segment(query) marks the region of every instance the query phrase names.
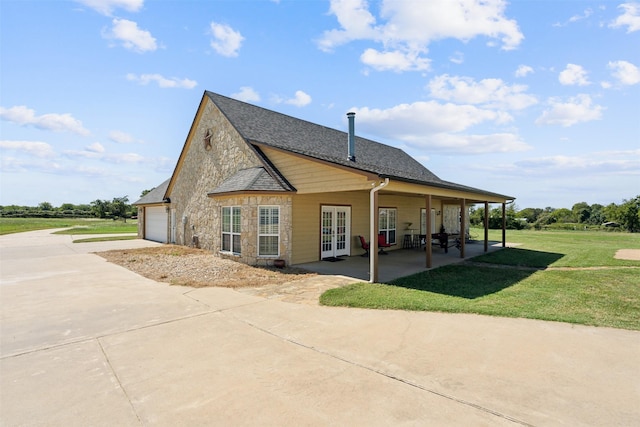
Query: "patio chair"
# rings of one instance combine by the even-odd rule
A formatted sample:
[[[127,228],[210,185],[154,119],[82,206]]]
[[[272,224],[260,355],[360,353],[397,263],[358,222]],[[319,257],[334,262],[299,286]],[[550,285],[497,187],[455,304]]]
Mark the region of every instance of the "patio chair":
[[[384,248],[387,248],[392,246],[391,244],[387,243],[386,238],[384,234],[379,234],[378,237],[378,243],[379,251],[378,253],[382,255],[387,255],[388,253],[384,251]]]
[[[363,236],[360,235],[358,236],[361,244],[362,249],[365,250],[365,253],[360,256],[364,257],[368,257],[369,255],[369,247],[370,249],[369,243],[366,242]]]

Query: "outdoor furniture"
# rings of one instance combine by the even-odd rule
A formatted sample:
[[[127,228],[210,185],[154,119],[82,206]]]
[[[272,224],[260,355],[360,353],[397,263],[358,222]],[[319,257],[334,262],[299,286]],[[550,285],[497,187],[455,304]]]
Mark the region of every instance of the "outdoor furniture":
[[[455,235],[450,235],[447,233],[434,233],[431,235],[432,241],[432,245],[436,245],[444,249],[445,253],[448,253],[448,248],[456,246],[457,250],[461,248],[461,243],[459,238],[449,239]]]
[[[404,236],[403,245],[403,249],[405,249],[412,248],[413,246],[412,236],[409,234],[405,234]]]
[[[386,238],[384,234],[379,234],[378,237],[378,243],[379,251],[378,253],[382,255],[387,255],[388,253],[384,251],[384,248],[387,248],[392,246],[391,244],[387,243]]]
[[[360,235],[358,236],[361,244],[362,249],[365,250],[365,253],[360,256],[364,257],[368,257],[369,255],[369,247],[370,249],[369,243],[367,243],[363,236]]]

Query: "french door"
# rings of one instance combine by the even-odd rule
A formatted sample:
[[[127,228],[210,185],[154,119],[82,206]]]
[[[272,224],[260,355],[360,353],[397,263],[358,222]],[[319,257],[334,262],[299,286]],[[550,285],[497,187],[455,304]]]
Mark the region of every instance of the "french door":
[[[322,206],[321,221],[321,259],[345,255],[350,255],[350,219],[351,207],[343,206]]]

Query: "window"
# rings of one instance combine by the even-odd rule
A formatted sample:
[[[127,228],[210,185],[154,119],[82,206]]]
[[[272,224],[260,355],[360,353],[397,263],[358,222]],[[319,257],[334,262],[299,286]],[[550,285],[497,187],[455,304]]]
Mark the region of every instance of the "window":
[[[379,208],[379,233],[384,234],[386,239],[387,243],[392,244],[396,244],[396,216],[397,210],[394,208]]]
[[[241,211],[240,207],[222,207],[222,251],[232,253],[237,255],[241,254]]]
[[[259,206],[258,254],[258,256],[275,257],[279,256],[279,206]]]
[[[421,219],[420,234],[424,234],[423,235],[427,234],[426,231],[426,224],[427,220],[426,215],[426,209],[422,207],[421,212]],[[431,234],[436,233],[436,213],[435,209],[431,209]]]

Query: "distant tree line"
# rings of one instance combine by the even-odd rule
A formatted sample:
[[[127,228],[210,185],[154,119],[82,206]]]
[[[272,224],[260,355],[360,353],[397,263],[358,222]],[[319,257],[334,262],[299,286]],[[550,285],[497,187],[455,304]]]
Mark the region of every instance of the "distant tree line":
[[[137,215],[137,208],[129,204],[128,196],[114,198],[110,201],[97,199],[89,204],[84,204],[76,205],[69,203],[64,203],[58,207],[54,207],[50,202],[42,202],[36,207],[11,205],[7,206],[0,206],[0,216],[17,218],[21,217],[26,218],[90,218],[95,217],[105,219],[120,219],[125,220]]]
[[[640,195],[619,204],[612,203],[606,206],[598,204],[589,205],[585,202],[575,203],[571,209],[547,207],[543,209],[537,208],[527,208],[519,210],[515,204],[508,205],[506,209],[506,228],[511,229],[602,229],[619,231],[640,232]],[[489,211],[489,229],[502,229],[502,207],[497,207]],[[472,225],[483,226],[484,208],[471,208],[470,219]]]
[[[601,229],[634,232],[640,232],[640,195],[619,204],[612,203],[606,206],[598,204],[589,205],[585,202],[575,203],[571,209],[547,207],[543,209],[539,208],[527,208],[519,210],[515,204],[506,205],[506,228],[511,229]],[[114,198],[110,201],[97,199],[89,204],[76,205],[66,202],[59,207],[54,207],[50,202],[42,202],[36,207],[9,205],[11,206],[0,206],[0,217],[75,218],[86,218],[95,217],[100,218],[125,219],[137,216],[137,208],[129,204],[128,196]],[[489,229],[502,229],[502,207],[497,207],[489,210]],[[484,207],[478,207],[470,209],[470,221],[472,225],[482,226],[484,219]],[[141,197],[150,191],[144,190]]]

